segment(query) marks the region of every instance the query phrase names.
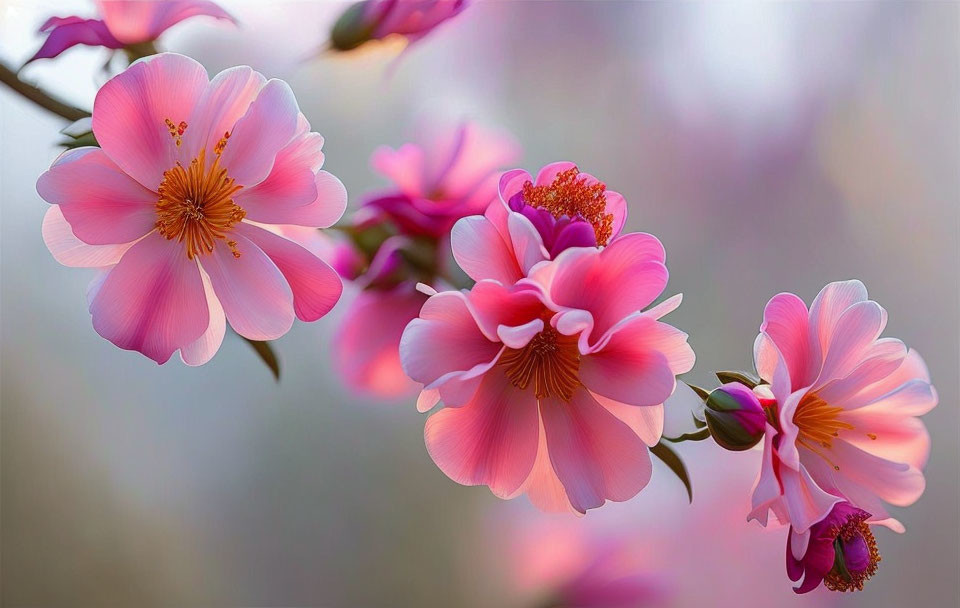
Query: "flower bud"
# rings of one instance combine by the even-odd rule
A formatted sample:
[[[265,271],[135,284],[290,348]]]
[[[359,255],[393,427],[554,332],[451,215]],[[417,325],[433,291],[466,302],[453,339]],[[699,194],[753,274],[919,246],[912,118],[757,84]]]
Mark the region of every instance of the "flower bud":
[[[372,39],[376,23],[372,22],[369,17],[369,7],[367,2],[357,2],[346,10],[334,24],[330,37],[331,47],[339,51],[353,50]]]
[[[763,435],[767,420],[765,412],[759,399],[750,388],[738,383],[727,383],[712,391],[707,398],[704,413],[711,435],[720,446],[731,451],[741,451],[751,448],[759,442]]]

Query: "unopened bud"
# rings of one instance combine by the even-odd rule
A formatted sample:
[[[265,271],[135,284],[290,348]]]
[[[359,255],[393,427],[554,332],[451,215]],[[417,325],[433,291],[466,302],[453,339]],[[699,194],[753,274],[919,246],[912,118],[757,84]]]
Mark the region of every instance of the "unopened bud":
[[[726,383],[711,392],[706,400],[705,420],[715,441],[723,448],[733,451],[741,451],[749,449],[758,443],[763,436],[767,420],[763,407],[759,399],[750,388],[739,383]]]

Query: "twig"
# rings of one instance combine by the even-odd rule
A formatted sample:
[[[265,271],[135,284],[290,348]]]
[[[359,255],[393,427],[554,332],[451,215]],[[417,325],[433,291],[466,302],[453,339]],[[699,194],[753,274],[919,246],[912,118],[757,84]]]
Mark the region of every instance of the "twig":
[[[18,94],[46,110],[72,122],[90,116],[90,113],[60,100],[36,86],[20,80],[17,73],[0,61],[0,81]]]

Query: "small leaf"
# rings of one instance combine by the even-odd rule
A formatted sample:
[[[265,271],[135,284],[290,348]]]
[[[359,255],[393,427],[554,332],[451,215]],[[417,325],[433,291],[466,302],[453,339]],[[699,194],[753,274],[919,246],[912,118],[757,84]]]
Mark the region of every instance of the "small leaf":
[[[255,341],[244,337],[243,339],[251,346],[259,357],[267,366],[271,371],[274,376],[278,383],[280,379],[280,372],[278,359],[269,342],[265,341]]]
[[[678,455],[668,446],[661,442],[650,448],[650,451],[668,466],[673,473],[679,478],[684,485],[687,491],[689,500],[692,504],[692,487],[686,467]]]
[[[760,384],[760,380],[754,377],[750,374],[746,372],[734,371],[719,371],[715,373],[720,382],[725,384],[733,382],[742,384],[752,389]]]
[[[692,418],[694,422],[694,426],[699,429],[705,428],[706,426],[706,422],[697,417],[695,413],[691,413]]]
[[[705,401],[709,395],[709,391],[692,384],[686,383],[699,397]]]
[[[700,428],[700,430],[690,433],[686,433],[676,437],[671,437],[663,436],[662,439],[673,443],[680,443],[686,441],[701,441],[711,437],[711,433],[709,428]]]

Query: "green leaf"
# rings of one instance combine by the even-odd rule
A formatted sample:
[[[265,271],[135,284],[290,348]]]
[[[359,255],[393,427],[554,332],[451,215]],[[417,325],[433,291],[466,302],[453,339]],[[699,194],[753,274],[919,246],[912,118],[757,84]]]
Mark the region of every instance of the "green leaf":
[[[687,491],[689,500],[692,504],[692,487],[686,467],[675,451],[661,442],[650,448],[650,451],[668,466],[673,473],[679,478],[684,485]]]
[[[695,413],[691,413],[692,418],[694,422],[694,426],[699,429],[705,428],[706,427],[706,423],[705,421],[698,418],[697,417]]]
[[[255,341],[244,337],[243,339],[251,346],[259,357],[267,366],[271,371],[276,381],[279,382],[280,378],[280,372],[278,359],[269,342],[265,341]]]
[[[673,443],[680,443],[686,441],[701,441],[711,437],[711,433],[709,428],[701,428],[701,429],[692,433],[686,433],[676,437],[669,437],[663,436],[662,439]]]
[[[705,402],[709,395],[709,391],[695,385],[689,383],[685,383]]]
[[[718,371],[715,374],[721,383],[729,383],[733,382],[742,384],[752,389],[753,388],[760,384],[760,380],[754,377],[750,374],[746,372],[734,371]]]

